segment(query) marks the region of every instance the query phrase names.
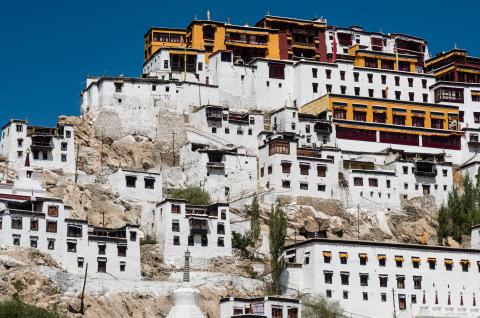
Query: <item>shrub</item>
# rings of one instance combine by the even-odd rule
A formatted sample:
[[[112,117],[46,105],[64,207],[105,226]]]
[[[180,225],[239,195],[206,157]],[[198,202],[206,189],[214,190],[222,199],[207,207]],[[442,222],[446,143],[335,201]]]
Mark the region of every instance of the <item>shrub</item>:
[[[241,234],[236,232],[232,232],[232,247],[240,250],[243,257],[247,257],[248,253],[247,249],[252,243],[250,233],[248,233],[244,235]]]
[[[43,309],[32,305],[27,304],[16,298],[7,300],[0,302],[0,318],[57,318],[64,317],[55,311]]]
[[[180,199],[186,200],[188,204],[195,205],[207,205],[211,204],[211,198],[208,192],[197,186],[186,186],[188,187],[174,189],[171,191],[170,196],[171,198]]]

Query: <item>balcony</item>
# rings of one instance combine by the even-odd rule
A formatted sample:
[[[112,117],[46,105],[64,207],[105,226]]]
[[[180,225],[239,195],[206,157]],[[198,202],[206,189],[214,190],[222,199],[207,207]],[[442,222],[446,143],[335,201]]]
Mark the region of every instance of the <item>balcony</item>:
[[[208,234],[209,229],[208,225],[208,221],[206,218],[199,216],[193,216],[189,218],[190,232],[191,235],[198,234]]]
[[[436,166],[434,162],[424,161],[416,161],[415,164],[414,170],[414,174],[418,176],[430,177],[434,177],[437,175],[437,171]]]
[[[207,166],[206,164],[207,169],[212,170],[225,170],[225,164],[222,162],[207,162]]]
[[[321,154],[319,150],[315,149],[307,148],[297,148],[297,157],[306,157],[321,158]]]
[[[314,128],[314,132],[321,135],[330,135],[332,131],[332,128],[330,123],[322,122],[318,122],[320,123],[315,123]]]
[[[209,120],[214,120],[221,121],[223,117],[223,111],[220,109],[207,109],[206,116],[208,121]]]

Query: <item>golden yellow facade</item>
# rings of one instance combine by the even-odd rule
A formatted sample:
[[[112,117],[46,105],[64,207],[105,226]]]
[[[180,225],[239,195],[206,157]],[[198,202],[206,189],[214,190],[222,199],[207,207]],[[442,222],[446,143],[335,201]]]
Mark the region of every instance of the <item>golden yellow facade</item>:
[[[408,133],[424,135],[449,135],[453,133],[458,133],[458,120],[459,112],[458,107],[445,105],[421,103],[414,103],[376,99],[360,98],[353,96],[349,96],[328,94],[307,104],[300,108],[300,112],[316,116],[321,113],[327,111],[342,110],[346,112],[345,117],[341,120],[352,121],[356,123],[350,123],[351,128],[357,128],[393,132],[406,132],[405,127],[416,128],[422,128],[417,130],[408,129]],[[405,116],[405,125],[398,125],[394,124],[394,115]],[[355,111],[366,113],[365,121],[355,121]],[[413,117],[419,117],[424,119],[423,127],[414,126],[413,121]],[[385,122],[376,122],[373,115],[377,113],[385,114]],[[430,132],[423,128],[440,129],[446,130],[450,128],[453,131],[441,133],[437,132]],[[442,128],[432,126],[432,119],[442,120]],[[367,124],[379,124],[378,126],[366,125]]]
[[[144,61],[146,61],[156,52],[163,47],[186,47],[186,42],[185,38],[186,36],[186,31],[181,29],[159,28],[152,28],[144,35]]]
[[[357,44],[349,48],[348,54],[355,57],[354,61],[354,65],[360,67],[370,67],[372,66],[367,66],[366,59],[376,60],[375,68],[382,69],[382,61],[388,61],[394,64],[394,70],[400,70],[399,64],[402,62],[406,64],[408,63],[408,72],[415,72],[417,67],[417,58],[413,57],[408,57],[400,55],[398,57],[394,54],[370,51],[361,51],[359,45]]]

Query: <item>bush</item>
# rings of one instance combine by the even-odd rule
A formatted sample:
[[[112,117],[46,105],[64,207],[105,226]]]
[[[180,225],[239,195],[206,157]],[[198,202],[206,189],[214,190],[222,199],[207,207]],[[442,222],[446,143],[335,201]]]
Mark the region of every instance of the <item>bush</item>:
[[[170,195],[171,198],[180,199],[186,200],[188,204],[195,205],[207,205],[211,204],[211,198],[208,192],[205,191],[201,188],[197,186],[188,186],[184,188],[173,189]]]
[[[244,235],[241,234],[236,232],[232,232],[232,247],[240,250],[243,257],[247,257],[248,253],[247,249],[252,243],[250,233],[248,233]]]
[[[58,313],[59,312],[44,309],[31,305],[25,303],[18,299],[12,299],[0,302],[0,318],[57,318],[64,317]]]
[[[153,244],[157,244],[157,241],[152,236],[148,235],[146,235],[145,238],[141,239],[140,241],[140,245]]]
[[[315,295],[309,296],[302,300],[303,305],[302,312],[302,317],[307,318],[338,318],[342,317],[343,310],[339,303],[335,301],[330,301],[322,295]]]

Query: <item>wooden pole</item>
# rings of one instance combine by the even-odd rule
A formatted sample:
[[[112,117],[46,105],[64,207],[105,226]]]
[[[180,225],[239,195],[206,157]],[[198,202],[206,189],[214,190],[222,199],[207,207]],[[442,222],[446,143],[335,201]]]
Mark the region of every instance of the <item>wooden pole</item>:
[[[84,294],[86,283],[87,274],[88,270],[88,263],[86,263],[85,273],[84,278],[82,290],[81,297],[80,312],[83,316],[84,312]]]

